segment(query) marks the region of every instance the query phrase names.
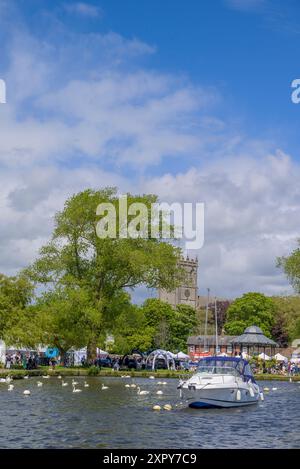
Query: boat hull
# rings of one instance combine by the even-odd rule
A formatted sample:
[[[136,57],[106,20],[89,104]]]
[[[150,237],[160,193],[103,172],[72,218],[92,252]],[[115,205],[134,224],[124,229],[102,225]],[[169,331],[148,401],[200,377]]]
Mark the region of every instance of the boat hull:
[[[225,387],[223,386],[219,388],[213,387],[213,388],[186,390],[186,395],[189,407],[194,408],[228,408],[252,405],[257,403],[259,401],[260,395],[258,391],[252,392],[252,396],[249,388],[246,384],[244,387]]]

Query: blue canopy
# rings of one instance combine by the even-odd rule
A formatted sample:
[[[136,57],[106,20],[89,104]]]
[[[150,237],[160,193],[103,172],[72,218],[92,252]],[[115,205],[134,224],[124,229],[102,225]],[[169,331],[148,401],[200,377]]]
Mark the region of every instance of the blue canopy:
[[[46,350],[45,355],[48,358],[54,358],[58,356],[59,355],[59,351],[58,349],[54,347],[55,348],[49,348],[49,346]]]

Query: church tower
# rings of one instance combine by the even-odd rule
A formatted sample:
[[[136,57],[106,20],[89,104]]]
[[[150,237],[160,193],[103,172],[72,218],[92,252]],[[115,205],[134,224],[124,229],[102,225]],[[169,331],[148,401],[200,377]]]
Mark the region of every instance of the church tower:
[[[183,257],[178,264],[187,272],[185,283],[176,288],[174,291],[168,292],[162,289],[158,289],[158,297],[159,299],[168,303],[172,306],[175,307],[180,304],[185,304],[190,306],[196,310],[198,293],[197,280],[198,260],[191,259],[190,260],[188,256],[184,259]]]

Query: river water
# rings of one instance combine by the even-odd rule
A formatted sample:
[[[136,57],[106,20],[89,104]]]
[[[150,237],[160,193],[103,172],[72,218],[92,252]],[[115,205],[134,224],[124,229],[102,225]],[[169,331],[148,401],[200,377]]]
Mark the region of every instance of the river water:
[[[300,384],[285,382],[260,382],[261,386],[270,388],[270,392],[265,395],[265,400],[256,405],[233,409],[215,409],[197,410],[187,408],[180,402],[177,389],[178,380],[161,379],[168,383],[164,386],[157,385],[158,379],[139,378],[134,381],[144,390],[150,390],[150,395],[138,396],[135,388],[126,388],[125,384],[133,383],[131,379],[111,378],[85,378],[90,386],[83,388],[84,378],[76,377],[81,393],[72,393],[71,378],[64,379],[70,384],[63,388],[60,380],[54,376],[49,379],[33,378],[26,380],[15,380],[13,392],[8,392],[6,384],[0,383],[0,448],[7,448],[249,448],[300,448]],[[162,404],[170,403],[174,409],[170,411],[162,410],[158,412],[151,410],[154,404]],[[24,389],[32,391],[30,396],[23,396]],[[158,389],[164,390],[162,396],[155,395]],[[43,387],[37,387],[37,380],[43,381]],[[106,390],[101,390],[102,383],[110,388]]]

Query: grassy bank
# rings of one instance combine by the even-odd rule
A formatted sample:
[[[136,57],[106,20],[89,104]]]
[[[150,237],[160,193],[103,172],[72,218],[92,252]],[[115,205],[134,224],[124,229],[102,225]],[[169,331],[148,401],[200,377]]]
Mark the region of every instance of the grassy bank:
[[[9,376],[13,377],[15,379],[21,379],[25,376],[40,376],[49,374],[51,376],[57,376],[61,375],[62,377],[83,376],[89,376],[89,368],[69,368],[57,367],[53,370],[46,367],[41,367],[35,370],[28,370],[0,369],[0,376],[4,377]],[[115,377],[120,377],[125,375],[133,377],[144,377],[146,378],[152,375],[158,378],[174,378],[178,379],[180,377],[189,376],[188,372],[181,371],[177,372],[176,371],[160,370],[154,372],[152,371],[114,371],[109,368],[102,368],[98,374],[92,376]],[[270,374],[260,374],[255,376],[256,380],[270,380],[289,381],[290,377],[286,376]],[[300,381],[300,376],[296,376],[291,379],[295,382]]]

